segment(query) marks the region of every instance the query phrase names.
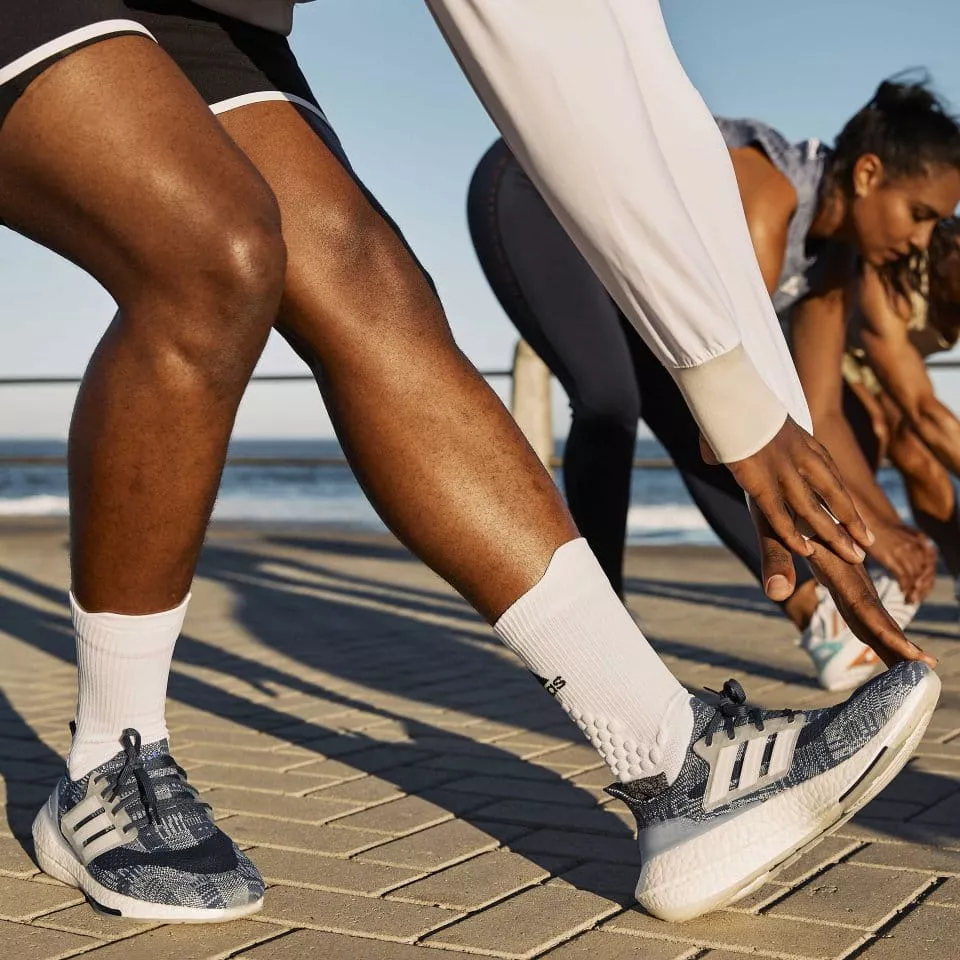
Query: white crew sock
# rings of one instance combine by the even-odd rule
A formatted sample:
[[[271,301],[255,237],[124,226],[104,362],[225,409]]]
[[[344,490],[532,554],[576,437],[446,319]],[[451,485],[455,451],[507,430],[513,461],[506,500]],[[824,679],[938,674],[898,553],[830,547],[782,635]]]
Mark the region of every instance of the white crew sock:
[[[70,779],[79,779],[120,752],[120,737],[125,728],[134,728],[141,733],[143,745],[168,737],[165,719],[166,690],[174,648],[182,627],[190,595],[175,609],[150,615],[134,616],[109,613],[88,613],[81,608],[71,593],[70,600],[76,635],[78,672],[78,701],[75,732],[67,761]]]
[[[665,667],[618,598],[585,540],[580,538],[558,548],[541,580],[504,613],[494,628],[507,647],[517,653],[598,750],[618,780],[626,782],[662,773],[671,781],[678,775],[689,745],[693,722],[690,695]]]

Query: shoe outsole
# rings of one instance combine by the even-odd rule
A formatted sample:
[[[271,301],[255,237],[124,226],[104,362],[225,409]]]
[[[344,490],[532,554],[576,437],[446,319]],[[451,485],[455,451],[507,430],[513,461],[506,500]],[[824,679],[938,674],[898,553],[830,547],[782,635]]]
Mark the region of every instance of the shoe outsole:
[[[660,869],[661,876],[672,878],[654,886],[646,884],[642,875],[636,890],[637,901],[647,912],[667,922],[683,922],[732,904],[752,893],[848,821],[891,782],[907,762],[924,734],[939,699],[940,680],[929,670],[878,737],[879,742],[868,758],[859,753],[833,770],[747,811],[752,814],[746,836],[760,836],[766,845],[778,836],[793,833],[796,839],[787,841],[775,855],[731,883],[717,884],[717,872],[724,870],[726,853],[714,841],[692,855],[686,854],[688,861],[699,854],[704,867],[698,871],[671,870],[666,864]],[[774,803],[803,788],[816,790],[816,781],[845,770],[854,771],[851,781],[835,802],[822,811],[811,828],[797,837],[796,821],[771,834],[763,822],[765,812],[772,812]],[[743,856],[750,846],[749,841],[731,851],[730,856]],[[789,803],[780,803],[779,815],[789,815]]]
[[[44,873],[65,884],[80,889],[97,909],[106,913],[131,919],[176,923],[216,923],[253,915],[261,910],[264,898],[231,908],[213,909],[170,905],[139,900],[120,894],[105,887],[95,880],[64,839],[59,828],[56,809],[52,807],[55,797],[51,797],[36,816],[32,830],[37,863]]]

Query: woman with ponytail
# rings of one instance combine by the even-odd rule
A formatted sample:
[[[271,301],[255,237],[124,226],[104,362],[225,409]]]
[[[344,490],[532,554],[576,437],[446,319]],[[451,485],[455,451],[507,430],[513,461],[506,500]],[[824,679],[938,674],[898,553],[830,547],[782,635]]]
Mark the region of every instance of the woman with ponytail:
[[[952,213],[960,198],[960,127],[924,81],[891,80],[881,84],[869,102],[845,125],[832,149],[814,139],[792,144],[764,122],[742,119],[717,120],[732,160],[759,268],[787,331],[818,433],[856,495],[876,540],[869,553],[891,575],[877,574],[877,585],[890,612],[904,625],[933,584],[934,558],[925,536],[903,524],[878,484],[843,415],[840,367],[846,318],[863,264],[879,268],[928,245],[936,222]],[[622,563],[637,420],[642,417],[674,460],[693,498],[721,540],[762,580],[763,559],[741,490],[725,468],[704,463],[697,427],[673,381],[614,304],[501,140],[481,159],[470,186],[468,216],[475,249],[492,288],[521,334],[544,359],[568,393],[574,414],[564,464],[565,487],[573,515],[616,589],[623,595]],[[875,669],[878,661],[844,624],[828,592],[818,587],[811,567],[795,557],[796,587],[782,608],[799,630],[823,686],[837,690],[857,685]]]

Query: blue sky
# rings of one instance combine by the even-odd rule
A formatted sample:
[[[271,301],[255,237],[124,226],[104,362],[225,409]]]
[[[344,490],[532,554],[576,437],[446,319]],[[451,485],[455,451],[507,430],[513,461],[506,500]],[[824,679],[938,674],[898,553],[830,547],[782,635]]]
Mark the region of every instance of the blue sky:
[[[496,133],[469,89],[420,0],[319,0],[299,9],[292,43],[319,99],[340,134],[357,169],[399,223],[438,284],[458,341],[480,368],[507,365],[516,336],[486,286],[470,247],[464,218],[465,190],[473,167]],[[907,67],[927,66],[940,90],[960,110],[960,7],[955,0],[916,0],[909,4],[870,0],[807,0],[791,3],[750,0],[664,0],[664,13],[683,64],[715,113],[763,118],[793,139],[816,136],[829,141],[884,77]],[[0,229],[0,277],[2,281],[0,375],[79,374],[111,314],[111,301],[97,285],[74,267],[7,231]],[[281,436],[328,435],[329,423],[307,386],[252,386],[238,420],[238,435]],[[69,388],[0,391],[0,436],[65,436],[73,393]],[[261,371],[292,372],[301,368],[283,344],[271,343],[261,363]],[[960,375],[941,375],[945,399],[960,406]]]

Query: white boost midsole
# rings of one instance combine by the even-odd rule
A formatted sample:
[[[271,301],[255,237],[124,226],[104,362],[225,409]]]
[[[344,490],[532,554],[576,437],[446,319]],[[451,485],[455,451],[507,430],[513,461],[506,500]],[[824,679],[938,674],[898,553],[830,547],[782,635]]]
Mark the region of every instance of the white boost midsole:
[[[940,685],[934,673],[923,679],[875,740],[875,749],[863,750],[835,768],[766,800],[694,837],[644,861],[637,887],[637,900],[647,909],[664,919],[682,919],[701,912],[697,907],[777,860],[783,853],[801,845],[841,819],[845,811],[840,799],[862,777],[884,748],[911,738],[911,732],[919,739],[936,703]],[[890,766],[886,763],[877,773],[879,778]]]

